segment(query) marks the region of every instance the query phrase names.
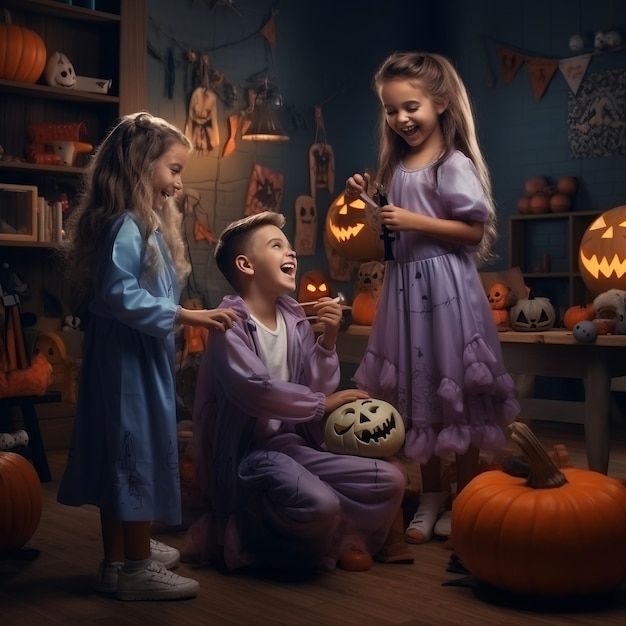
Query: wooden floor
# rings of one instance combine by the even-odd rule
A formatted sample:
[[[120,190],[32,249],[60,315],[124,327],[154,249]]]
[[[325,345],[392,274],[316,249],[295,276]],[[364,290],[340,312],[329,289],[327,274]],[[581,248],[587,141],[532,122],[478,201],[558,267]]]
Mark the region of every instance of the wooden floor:
[[[26,548],[40,553],[32,560],[0,559],[0,622],[3,626],[92,625],[148,625],[301,626],[389,626],[448,625],[481,626],[486,625],[626,624],[626,584],[615,594],[601,602],[571,604],[567,607],[538,605],[507,600],[502,596],[490,597],[466,587],[444,585],[463,577],[447,570],[452,552],[441,540],[411,547],[415,557],[414,565],[387,565],[376,563],[368,572],[352,573],[338,570],[305,582],[281,582],[238,575],[225,575],[211,569],[193,569],[181,564],[179,572],[199,579],[201,590],[198,598],[180,602],[121,602],[91,591],[92,576],[101,558],[97,510],[92,507],[70,508],[55,503],[56,491],[66,455],[62,450],[49,453],[54,482],[43,485],[44,511],[40,526]],[[532,425],[544,445],[565,443],[575,466],[586,467],[582,427],[546,422]],[[621,478],[626,476],[626,427],[614,426],[609,474]],[[172,532],[155,536],[179,548],[182,542],[182,532]]]

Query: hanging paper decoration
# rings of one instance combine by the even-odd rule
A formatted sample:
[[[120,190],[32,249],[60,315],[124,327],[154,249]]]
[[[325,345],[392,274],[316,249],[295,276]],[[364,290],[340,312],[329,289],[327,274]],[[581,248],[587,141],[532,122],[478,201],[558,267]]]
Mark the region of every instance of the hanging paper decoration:
[[[577,95],[568,94],[568,135],[571,157],[576,158],[583,158],[626,155],[626,143],[624,139],[626,124],[626,70],[619,69],[591,74],[583,81]]]
[[[576,95],[584,77],[591,58],[591,54],[584,54],[578,56],[562,59],[559,63],[559,68],[573,94]]]
[[[538,102],[542,97],[548,85],[559,65],[559,61],[555,59],[535,58],[526,58],[531,84],[531,88],[535,101]]]
[[[211,86],[208,66],[209,60],[207,54],[202,54],[199,59],[193,52],[189,52],[187,57],[190,62],[199,64],[197,71],[199,83],[192,93],[189,104],[187,118],[185,126],[185,134],[192,142],[194,147],[200,154],[211,151],[219,145],[219,132],[217,120],[217,97]]]
[[[325,254],[329,272],[329,275],[332,280],[344,282],[350,282],[351,280],[352,269],[355,265],[355,263],[348,260],[348,259],[341,255],[331,246],[325,233],[323,238]]]
[[[316,207],[313,198],[307,195],[301,195],[296,198],[295,205],[295,243],[294,247],[296,252],[299,256],[315,255],[317,233],[317,226],[318,220]]]
[[[209,217],[207,211],[203,207],[201,203],[201,193],[196,189],[185,187],[181,203],[184,215],[193,215],[194,221],[194,237],[197,242],[204,239],[209,243],[213,244],[217,243],[217,238],[213,232],[209,221]]]
[[[523,55],[511,49],[500,46],[498,49],[498,57],[503,76],[503,79],[506,85],[512,81],[520,67],[523,63],[526,57]]]
[[[331,195],[334,193],[335,175],[335,161],[333,149],[326,141],[326,134],[321,106],[315,106],[315,118],[316,126],[315,143],[310,147],[309,152],[310,192],[315,201],[317,189],[327,189]],[[318,140],[323,136],[323,141]]]
[[[281,205],[284,188],[284,176],[283,174],[257,164],[253,166],[248,188],[245,206],[245,217],[266,211],[281,212]]]

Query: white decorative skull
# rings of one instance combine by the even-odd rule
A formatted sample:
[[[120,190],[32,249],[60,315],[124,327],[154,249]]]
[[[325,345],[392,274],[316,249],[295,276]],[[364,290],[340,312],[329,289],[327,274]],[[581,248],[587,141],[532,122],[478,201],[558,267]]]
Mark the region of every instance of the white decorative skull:
[[[76,83],[76,75],[72,64],[66,56],[62,52],[54,51],[48,58],[43,74],[44,79],[48,85],[55,87],[74,88]]]
[[[386,458],[394,456],[403,447],[405,436],[405,430],[403,421],[397,410],[390,404],[384,401],[376,399],[359,399],[340,406],[329,415],[326,422],[324,435],[326,446],[332,453],[374,458]]]

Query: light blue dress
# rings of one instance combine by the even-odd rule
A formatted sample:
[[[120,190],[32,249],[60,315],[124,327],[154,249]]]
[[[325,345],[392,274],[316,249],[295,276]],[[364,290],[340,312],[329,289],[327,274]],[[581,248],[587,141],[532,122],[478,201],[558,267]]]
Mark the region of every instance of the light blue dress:
[[[61,481],[58,496],[59,502],[69,505],[93,504],[125,521],[161,521],[168,524],[178,524],[181,520],[181,508],[175,409],[174,361],[174,325],[180,293],[180,288],[165,245],[158,230],[151,235],[162,260],[161,268],[153,278],[140,280],[146,249],[137,224],[129,212],[116,221],[101,245],[94,297],[90,305],[91,316],[85,338],[75,421],[67,467]]]

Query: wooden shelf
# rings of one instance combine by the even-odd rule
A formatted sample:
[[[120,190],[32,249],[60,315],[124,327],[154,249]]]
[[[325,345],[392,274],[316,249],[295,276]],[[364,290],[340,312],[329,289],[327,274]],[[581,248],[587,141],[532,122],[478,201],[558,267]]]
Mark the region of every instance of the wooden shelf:
[[[602,211],[570,211],[572,212],[533,214],[517,214],[509,217],[509,237],[510,267],[520,267],[528,286],[534,289],[536,295],[545,295],[549,293],[553,304],[558,311],[583,302],[590,302],[593,298],[586,288],[578,270],[578,249],[585,230]],[[547,240],[559,236],[564,236],[557,268],[552,258],[552,269],[548,271],[539,268],[543,254],[551,254],[555,249],[552,240],[543,252],[538,241],[543,230]],[[562,233],[550,232],[555,222],[561,227]]]
[[[66,19],[97,22],[119,22],[120,16],[116,14],[105,12],[98,10],[93,10],[60,2],[57,0],[3,0],[2,4],[5,8],[9,9],[34,12]]]

